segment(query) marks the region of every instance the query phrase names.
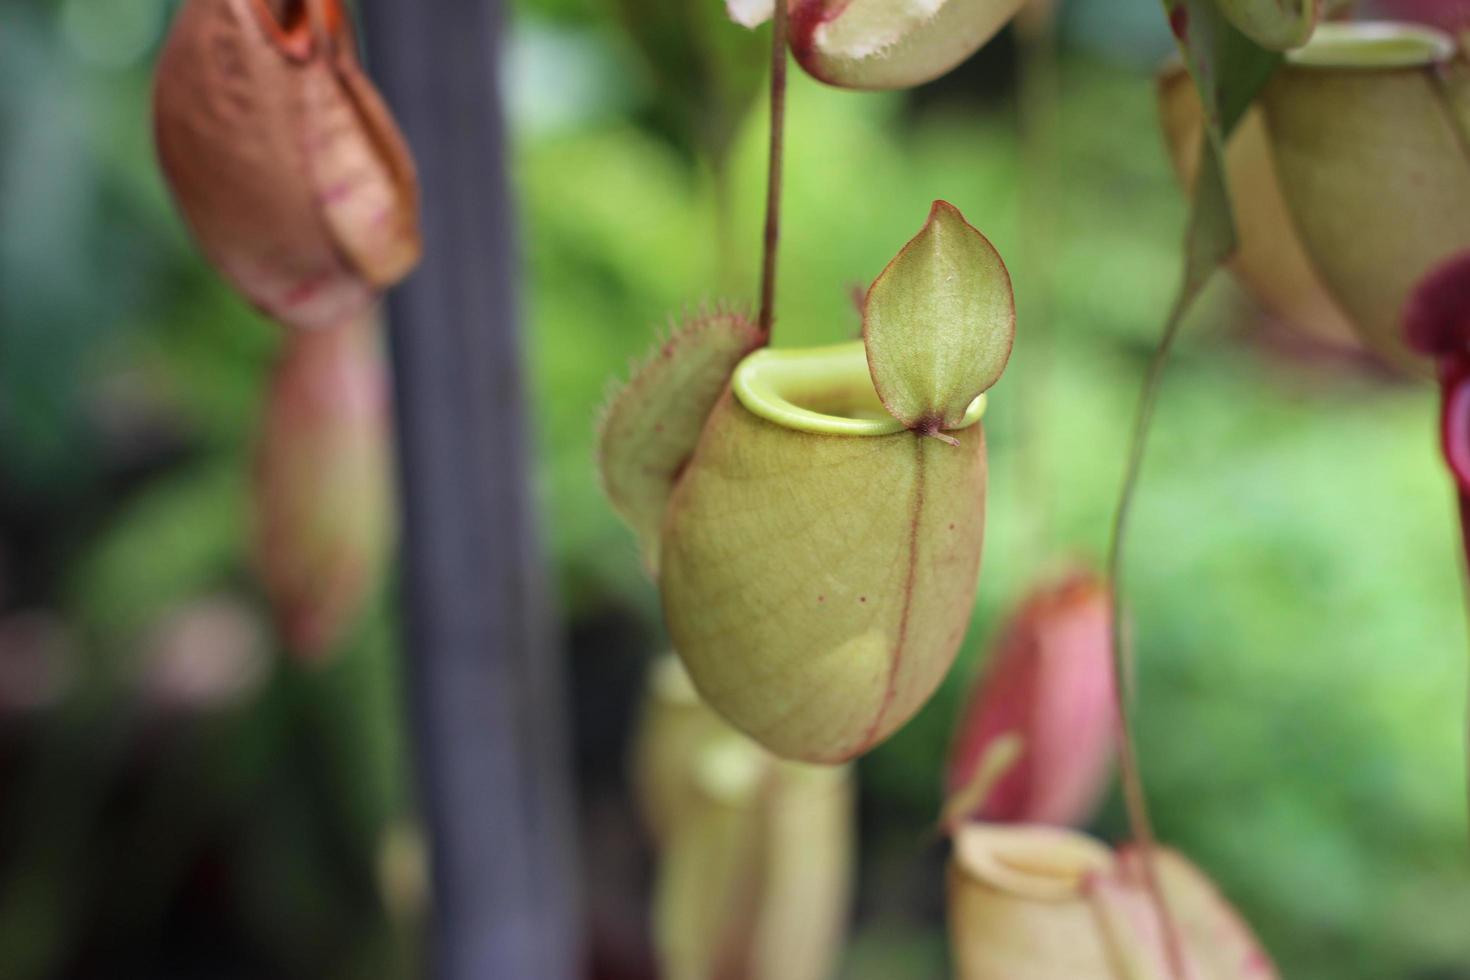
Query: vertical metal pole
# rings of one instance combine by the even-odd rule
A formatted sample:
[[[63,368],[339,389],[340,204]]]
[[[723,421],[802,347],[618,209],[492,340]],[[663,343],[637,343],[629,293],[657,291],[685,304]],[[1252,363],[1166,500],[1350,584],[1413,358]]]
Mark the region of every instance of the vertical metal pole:
[[[498,69],[502,23],[500,0],[363,0],[369,64],[416,152],[424,194],[425,262],[390,301],[402,501],[406,660],[423,810],[432,845],[434,904],[431,946],[434,976],[440,980],[562,980],[576,975],[580,959],[561,671],[549,619],[529,485],[527,425],[516,322],[516,269]]]

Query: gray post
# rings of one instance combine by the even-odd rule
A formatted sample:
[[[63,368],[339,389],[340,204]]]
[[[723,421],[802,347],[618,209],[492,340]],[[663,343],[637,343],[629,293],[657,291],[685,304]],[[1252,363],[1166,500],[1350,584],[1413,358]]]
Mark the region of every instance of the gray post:
[[[502,13],[499,0],[362,0],[370,68],[415,150],[423,187],[425,259],[421,268],[390,300],[403,524],[404,635],[421,803],[431,842],[434,882],[431,945],[434,976],[440,980],[562,980],[578,974],[580,956],[562,676],[547,605],[528,474],[528,440],[516,316],[516,268],[497,70]]]

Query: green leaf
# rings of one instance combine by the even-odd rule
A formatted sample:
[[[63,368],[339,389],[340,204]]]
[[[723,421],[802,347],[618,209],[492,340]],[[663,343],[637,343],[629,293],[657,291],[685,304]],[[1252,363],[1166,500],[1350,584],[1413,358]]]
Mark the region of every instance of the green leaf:
[[[656,572],[662,519],[668,499],[698,440],[705,419],[724,390],[733,371],[744,355],[766,343],[764,333],[746,318],[733,312],[717,312],[696,316],[658,345],[610,400],[600,427],[599,462],[604,489],[614,509],[636,533],[649,571]]]
[[[1186,65],[1198,88],[1205,118],[1204,150],[1191,208],[1190,228],[1186,240],[1185,273],[1173,320],[1181,316],[1215,268],[1236,249],[1236,235],[1223,163],[1226,141],[1280,62],[1280,56],[1258,45],[1233,25],[1213,0],[1164,0],[1164,6]]]
[[[1142,390],[1109,550],[1108,575],[1115,583],[1113,615],[1115,655],[1124,656],[1118,624],[1124,602],[1123,553],[1133,493],[1140,472],[1164,368],[1186,313],[1213,273],[1236,250],[1237,238],[1225,172],[1226,141],[1280,63],[1280,56],[1260,47],[1227,21],[1213,0],[1162,0],[1183,59],[1198,90],[1204,118],[1198,173],[1193,187],[1182,278]]]
[[[1219,148],[1253,101],[1280,61],[1280,55],[1261,47],[1229,22],[1213,0],[1164,0],[1164,7],[1186,65],[1199,88],[1211,139]]]
[[[966,222],[958,210],[944,201],[935,201],[926,224],[874,282],[868,293],[864,310],[864,334],[871,377],[886,410],[907,427],[928,435],[959,426],[974,399],[994,384],[1007,364],[1015,336],[1015,309],[1010,277],[999,254],[982,234]]]

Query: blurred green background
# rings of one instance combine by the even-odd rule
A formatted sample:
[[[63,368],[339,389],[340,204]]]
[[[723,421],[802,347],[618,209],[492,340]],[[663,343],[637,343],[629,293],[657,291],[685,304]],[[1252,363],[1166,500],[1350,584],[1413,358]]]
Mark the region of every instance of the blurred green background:
[[[154,169],[148,113],[149,69],[173,5],[160,0],[0,0],[0,977],[394,977],[415,975],[425,893],[401,718],[393,583],[329,667],[299,668],[276,649],[247,557],[245,507],[252,437],[277,333],[230,295],[189,244]],[[1470,880],[1465,817],[1465,632],[1451,496],[1435,457],[1432,393],[1268,321],[1222,276],[1193,316],[1168,380],[1134,526],[1129,578],[1137,637],[1140,741],[1159,832],[1210,871],[1292,978],[1470,978]],[[1076,0],[1059,11],[1058,107],[1051,126],[1020,110],[1027,60],[1009,31],[953,75],[912,93],[872,95],[830,91],[793,72],[778,344],[835,341],[858,331],[851,287],[869,282],[942,196],[959,206],[1011,262],[1020,309],[1016,361],[992,396],[990,533],[973,627],[951,683],[905,731],[861,762],[861,887],[844,978],[942,977],[942,850],[932,839],[944,749],[965,684],[1008,606],[1059,559],[1101,559],[1138,385],[1175,283],[1184,211],[1157,133],[1151,72],[1170,47],[1155,0]],[[759,77],[762,41],[674,3],[520,0],[503,72],[512,118],[540,511],[570,660],[584,883],[596,977],[645,977],[648,855],[629,804],[623,764],[644,666],[663,646],[653,590],[639,573],[633,541],[601,500],[593,465],[594,418],[608,385],[679,310],[753,297],[765,147],[760,110],[743,111]],[[635,41],[618,14],[661,10]],[[1094,830],[1121,837],[1121,810],[1110,800]]]

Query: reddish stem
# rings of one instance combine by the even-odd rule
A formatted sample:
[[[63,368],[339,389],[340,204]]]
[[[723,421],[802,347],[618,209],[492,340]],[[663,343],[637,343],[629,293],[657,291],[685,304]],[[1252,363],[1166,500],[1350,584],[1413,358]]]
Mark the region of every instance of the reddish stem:
[[[1118,738],[1119,775],[1132,838],[1139,847],[1143,877],[1150,903],[1159,921],[1170,980],[1187,980],[1184,946],[1173,911],[1162,888],[1156,865],[1158,847],[1151,820],[1134,730],[1130,684],[1131,650],[1125,622],[1124,548],[1134,500],[1162,383],[1163,373],[1194,292],[1187,284],[1167,319],[1161,339],[1148,368],[1133,429],[1108,551],[1107,574],[1112,590],[1111,626]]]
[[[1133,730],[1131,709],[1123,677],[1115,677],[1115,700],[1118,722],[1118,750],[1121,784],[1132,837],[1139,850],[1139,864],[1147,896],[1158,919],[1165,958],[1171,980],[1185,980],[1188,976],[1185,952],[1178,924],[1163,889],[1157,866],[1158,845],[1149,812]]]
[[[770,135],[768,169],[768,188],[764,237],[759,326],[769,342],[774,319],[781,204],[787,69],[787,42],[789,18],[786,0],[776,0],[773,16],[770,109]]]

